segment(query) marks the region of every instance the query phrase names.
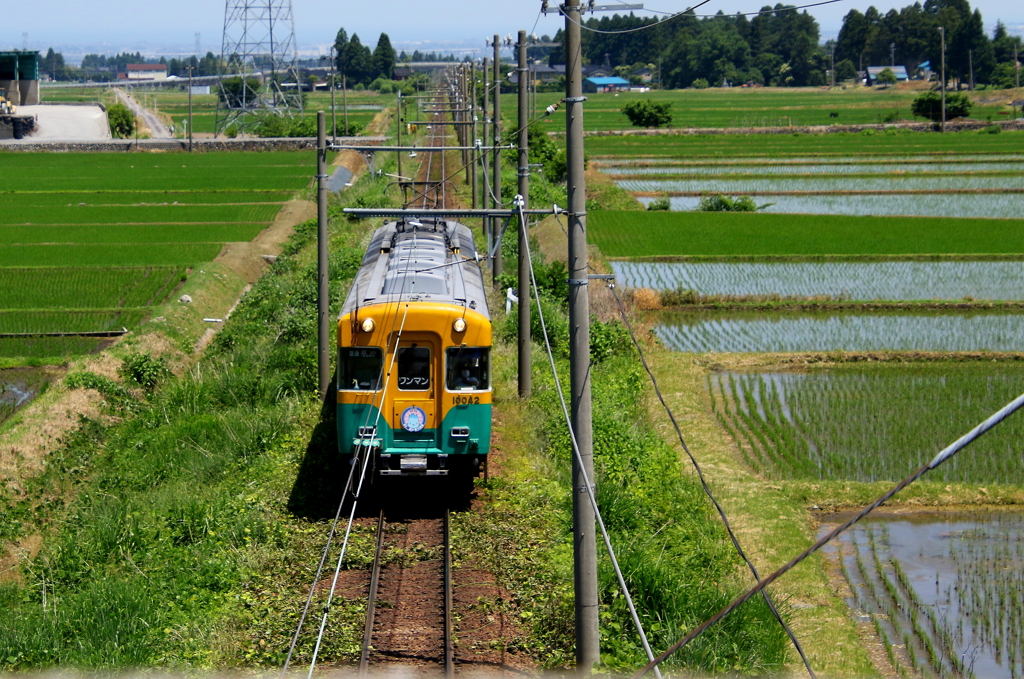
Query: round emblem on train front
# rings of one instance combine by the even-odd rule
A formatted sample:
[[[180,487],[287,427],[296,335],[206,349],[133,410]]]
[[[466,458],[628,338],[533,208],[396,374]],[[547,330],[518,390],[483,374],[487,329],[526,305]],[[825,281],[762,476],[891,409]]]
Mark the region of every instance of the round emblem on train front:
[[[400,419],[402,428],[409,432],[419,432],[425,427],[426,421],[426,416],[424,411],[417,406],[410,406],[403,411]]]

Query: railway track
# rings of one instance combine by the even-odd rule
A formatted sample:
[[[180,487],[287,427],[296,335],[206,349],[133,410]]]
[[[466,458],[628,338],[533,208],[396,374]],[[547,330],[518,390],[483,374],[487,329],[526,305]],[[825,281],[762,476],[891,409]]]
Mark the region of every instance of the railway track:
[[[441,519],[419,519],[387,523],[384,510],[380,514],[377,527],[377,543],[371,572],[367,611],[359,667],[360,676],[366,676],[371,666],[393,663],[422,666],[433,670],[440,666],[446,678],[454,676],[454,647],[452,613],[453,592],[449,532],[449,511],[445,510]],[[392,536],[390,550],[386,544],[388,533]],[[378,602],[388,604],[378,608]]]

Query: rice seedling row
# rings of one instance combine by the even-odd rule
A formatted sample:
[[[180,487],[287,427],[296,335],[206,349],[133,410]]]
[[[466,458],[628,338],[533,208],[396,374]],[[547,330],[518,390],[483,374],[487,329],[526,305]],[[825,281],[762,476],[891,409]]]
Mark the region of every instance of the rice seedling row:
[[[119,331],[124,327],[130,328],[140,324],[150,310],[146,307],[95,309],[27,310],[0,310],[0,334],[62,333],[78,333]]]
[[[925,676],[1017,678],[1024,672],[1021,638],[1024,553],[1024,515],[1017,511],[1001,512],[958,512],[951,515],[880,515],[859,524],[841,536],[837,545],[843,571],[857,595],[854,607],[862,615],[885,618],[902,633],[907,653],[890,653],[890,661],[898,672],[919,672]]]
[[[57,267],[74,266],[93,267],[108,266],[113,267],[179,265],[190,266],[199,262],[212,261],[223,247],[220,243],[149,243],[142,247],[116,247],[110,243],[80,243],[76,244],[11,244],[0,248],[0,267]]]
[[[969,161],[929,160],[922,162],[913,162],[908,158],[904,163],[902,159],[861,161],[839,161],[835,160],[800,162],[793,161],[775,162],[764,160],[741,162],[711,161],[698,163],[692,161],[636,164],[602,163],[598,166],[601,172],[617,178],[636,176],[652,176],[667,179],[683,179],[693,176],[697,177],[727,175],[743,176],[776,175],[849,175],[888,176],[895,178],[913,175],[979,174],[983,175],[1018,174],[1024,172],[1024,165],[1020,162],[1009,162],[1005,159],[981,161],[977,158]]]
[[[894,195],[842,195],[832,194],[786,195],[759,194],[756,199],[759,204],[771,203],[763,212],[809,215],[833,215],[871,217],[887,216],[928,217],[963,219],[1019,219],[1021,196],[1016,193],[932,193],[928,194]],[[700,202],[700,196],[672,196],[670,200],[670,209],[675,212],[688,212],[696,210]],[[637,199],[645,205],[649,205],[655,198],[642,196]]]
[[[935,134],[918,132],[888,133],[871,131],[867,132],[814,134],[751,134],[616,136],[596,136],[586,138],[587,151],[591,158],[709,158],[762,157],[773,160],[819,156],[822,160],[855,156],[875,155],[879,157],[937,155],[959,156],[976,153],[989,155],[1004,154],[1019,156],[1020,141],[1024,136],[1024,131],[1006,131],[999,135],[979,134],[973,130]]]
[[[163,302],[174,289],[185,277],[185,267],[92,268],[66,267],[24,268],[20,267],[0,268],[0,309],[74,309],[151,306]]]
[[[155,191],[131,191],[112,189],[97,191],[70,192],[63,189],[51,191],[43,190],[21,191],[0,191],[0,206],[43,206],[64,207],[85,205],[91,206],[138,205],[146,206],[175,204],[179,205],[256,204],[279,205],[291,198],[291,193],[282,191],[237,190],[233,191],[217,190],[194,190],[186,192]]]
[[[659,290],[691,290],[704,295],[810,297],[826,296],[839,300],[955,300],[969,298],[984,300],[1024,300],[1024,273],[1019,262],[942,261],[830,262],[726,263],[679,262],[671,263],[615,261],[611,265],[619,285],[631,288],[649,288]]]
[[[823,228],[822,218],[814,215],[709,212],[687,213],[629,211],[595,211],[588,216],[589,239],[607,256],[613,258],[630,258],[659,256],[746,257],[773,256],[795,258],[807,256],[884,256],[945,254],[974,255],[1024,254],[1024,220],[1012,219],[983,221],[949,217],[929,218],[897,217],[835,216],[828,218],[828,228]]]
[[[117,244],[121,245],[140,244],[204,243],[215,244],[250,241],[266,227],[266,223],[172,224],[153,223],[141,225],[120,224],[110,225],[62,225],[0,226],[0,245],[27,244]]]
[[[190,205],[137,205],[95,206],[74,204],[69,206],[8,206],[4,211],[5,223],[10,225],[95,224],[201,223],[259,222],[269,224],[280,209],[280,204],[231,204],[202,206]]]
[[[804,373],[712,373],[707,385],[716,404],[715,413],[730,431],[744,433],[737,443],[748,448],[747,461],[758,472],[773,479],[819,479],[870,482],[899,480],[987,416],[1024,391],[1024,369],[1018,366],[963,365],[941,364],[936,366],[894,367],[889,366]],[[1024,433],[1024,419],[1010,419],[949,463],[929,473],[927,480],[986,484],[995,483],[1024,485],[1024,472],[1018,443]]]
[[[876,178],[839,176],[828,178],[803,178],[785,177],[749,179],[725,179],[720,177],[688,180],[662,180],[648,179],[622,180],[615,182],[619,187],[629,192],[679,192],[730,193],[839,192],[932,191],[955,190],[960,191],[983,190],[1024,190],[1024,175],[983,176],[955,174],[941,177],[902,176],[897,179],[880,177]]]
[[[658,339],[670,350],[701,353],[824,352],[833,351],[934,351],[957,352],[992,351],[1024,351],[1024,315],[1008,313],[886,314],[859,313],[777,314],[770,315],[726,314],[666,315],[655,329]]]
[[[40,336],[18,337],[0,337],[0,357],[10,360],[15,358],[18,362],[29,361],[60,362],[66,356],[82,355],[96,352],[110,343],[110,339],[70,335],[54,337]]]

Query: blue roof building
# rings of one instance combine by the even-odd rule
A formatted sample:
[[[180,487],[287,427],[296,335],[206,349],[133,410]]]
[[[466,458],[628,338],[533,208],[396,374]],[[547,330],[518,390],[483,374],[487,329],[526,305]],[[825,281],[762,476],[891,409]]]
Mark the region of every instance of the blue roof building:
[[[612,92],[627,89],[629,88],[629,82],[621,77],[591,77],[585,79],[582,84],[583,93],[589,93]]]

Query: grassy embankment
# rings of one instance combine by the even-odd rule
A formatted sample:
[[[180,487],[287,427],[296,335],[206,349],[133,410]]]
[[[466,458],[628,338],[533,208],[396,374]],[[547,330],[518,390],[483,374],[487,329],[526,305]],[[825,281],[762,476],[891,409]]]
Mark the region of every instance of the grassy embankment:
[[[101,412],[83,416],[80,427],[46,455],[45,466],[23,467],[19,478],[4,489],[0,536],[18,558],[4,566],[0,598],[5,614],[0,623],[0,666],[10,669],[57,667],[103,669],[153,666],[171,669],[281,666],[326,532],[315,503],[324,487],[303,487],[301,470],[322,462],[315,364],[315,223],[305,223],[270,270],[247,295],[203,357],[189,356],[181,347],[192,347],[203,332],[201,318],[186,324],[179,304],[158,308],[160,316],[88,371],[77,369],[45,396],[53,399],[73,388],[100,391],[105,402]],[[340,305],[343,287],[361,258],[364,229],[334,215],[331,233],[332,299]],[[327,662],[352,657],[359,633],[360,600],[337,603],[321,658]],[[350,198],[380,197],[384,184],[367,181]],[[212,279],[205,288],[189,288],[198,307],[218,284]],[[300,646],[297,662],[307,659],[314,640],[306,638]],[[327,466],[322,480],[337,476]]]

